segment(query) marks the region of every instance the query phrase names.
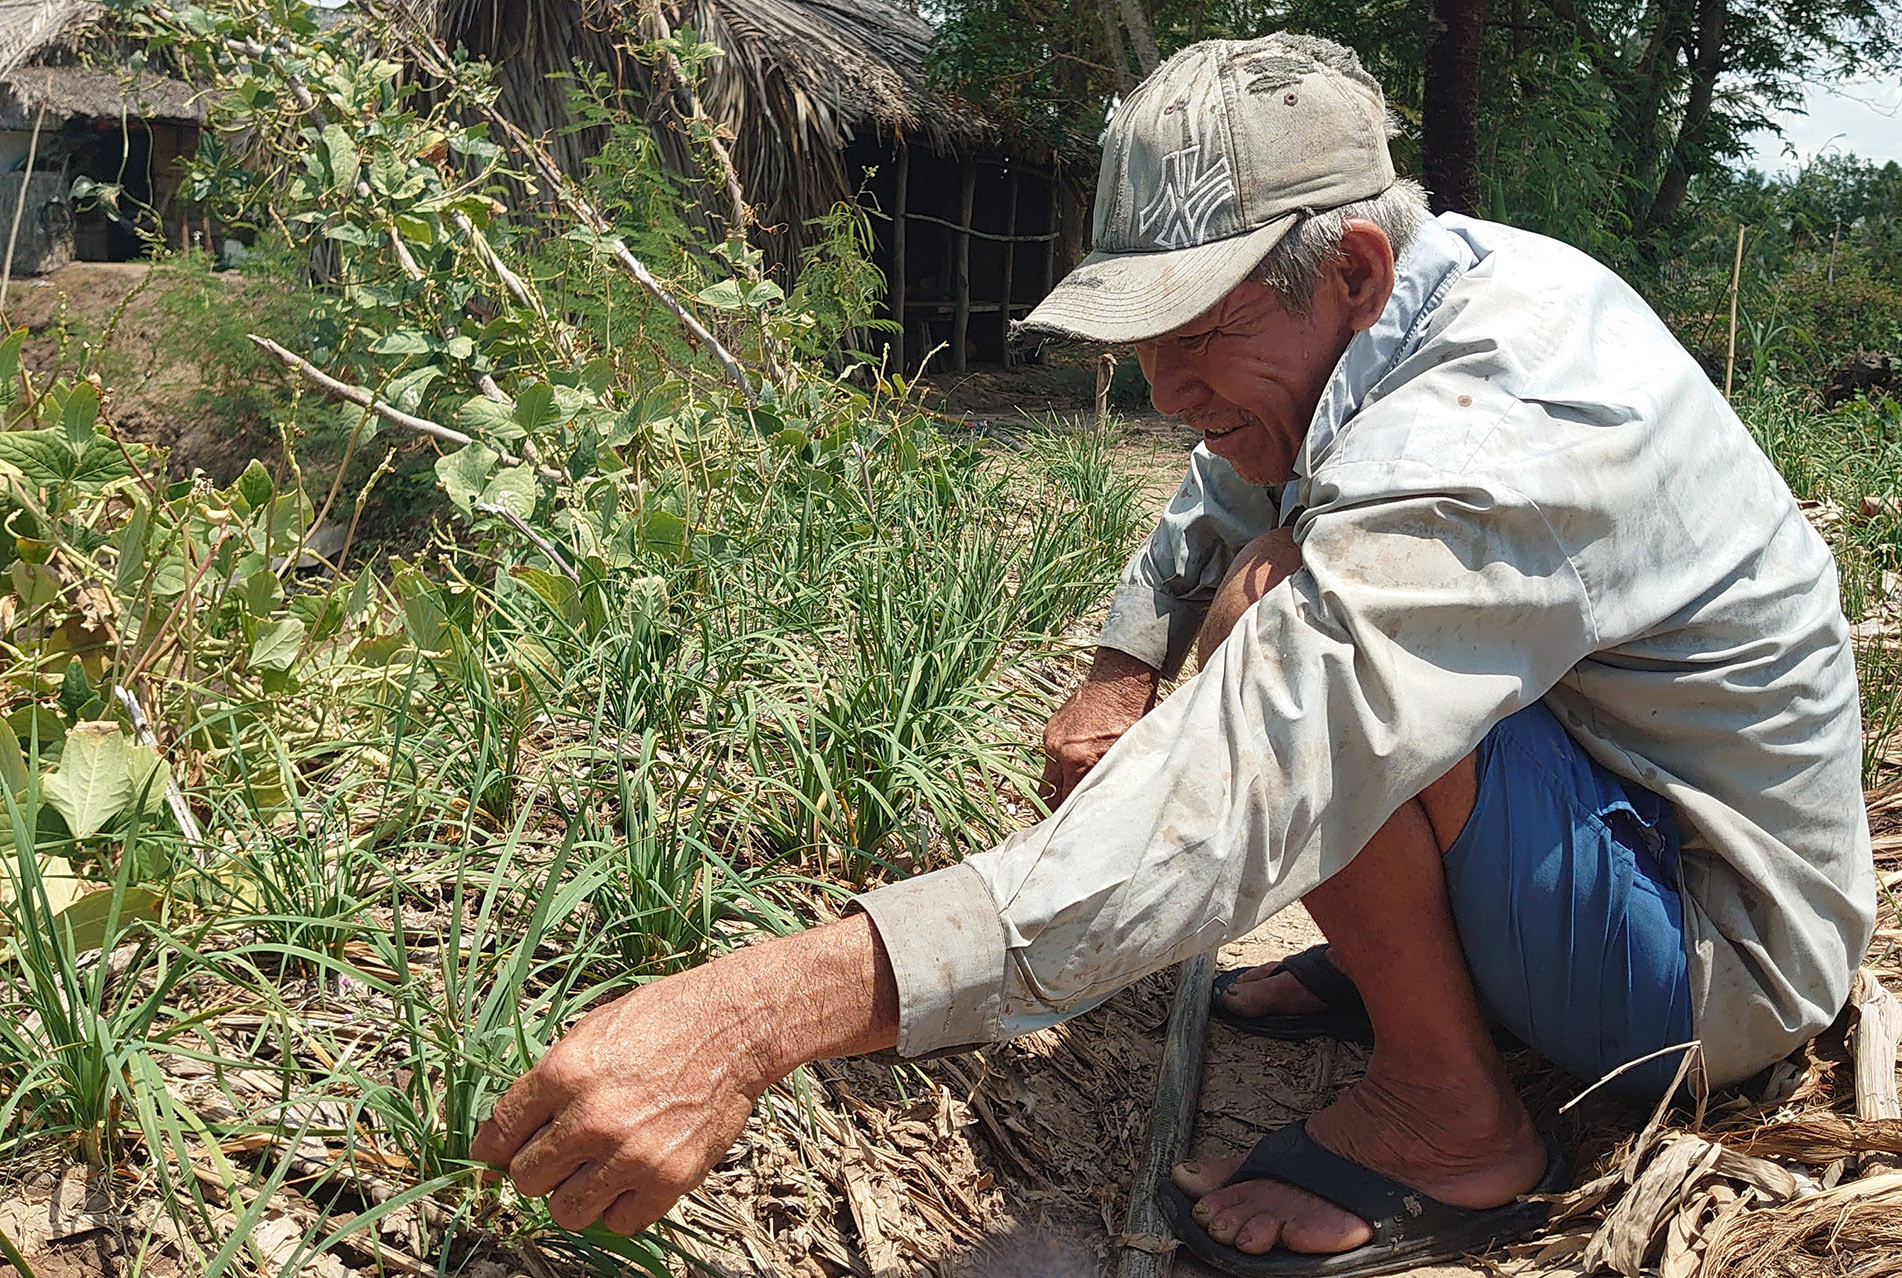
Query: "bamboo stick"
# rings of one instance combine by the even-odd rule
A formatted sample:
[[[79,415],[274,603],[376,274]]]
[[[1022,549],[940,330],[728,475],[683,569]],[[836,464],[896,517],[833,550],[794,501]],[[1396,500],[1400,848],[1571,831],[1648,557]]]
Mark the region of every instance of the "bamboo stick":
[[[1735,363],[1737,326],[1738,322],[1738,300],[1745,229],[1741,223],[1738,230],[1730,292],[1728,346],[1724,392],[1727,401],[1731,398]]]
[[[22,174],[21,187],[13,214],[4,264],[0,264],[0,315],[4,313],[9,288],[18,232],[37,155],[37,146],[40,136],[46,109],[44,95],[35,121],[25,168]]]

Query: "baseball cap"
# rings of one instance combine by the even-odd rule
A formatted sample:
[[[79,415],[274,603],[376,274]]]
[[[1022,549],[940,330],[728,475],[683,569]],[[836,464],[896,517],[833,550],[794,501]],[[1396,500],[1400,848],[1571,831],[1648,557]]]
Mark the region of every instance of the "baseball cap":
[[[1383,92],[1349,48],[1313,37],[1280,33],[1246,41],[1206,40],[1181,50],[1145,79],[1115,111],[1108,127],[1096,196],[1092,252],[1018,325],[1018,333],[1112,343],[1138,342],[1163,335],[1209,310],[1246,277],[1302,216],[1377,196],[1394,183]]]

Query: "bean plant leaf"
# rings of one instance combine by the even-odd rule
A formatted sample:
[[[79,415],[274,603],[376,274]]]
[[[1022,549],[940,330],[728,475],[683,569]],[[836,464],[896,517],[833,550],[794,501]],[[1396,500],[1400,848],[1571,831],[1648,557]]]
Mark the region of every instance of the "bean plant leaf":
[[[412,371],[391,381],[385,388],[382,399],[405,412],[413,412],[420,407],[423,397],[432,383],[442,375],[443,369],[438,365],[431,364]]]
[[[434,351],[440,343],[438,339],[418,329],[397,329],[380,337],[369,345],[371,353],[393,355],[405,355],[424,354]]]
[[[0,341],[0,406],[11,406],[19,396],[21,389],[19,378],[21,366],[21,354],[28,331],[24,326],[10,332],[4,341]]]
[[[275,496],[275,485],[269,473],[260,461],[254,458],[234,483],[233,488],[253,511],[263,509]]]
[[[333,123],[325,125],[322,134],[333,190],[353,198],[360,167],[359,154],[346,129],[340,124]]]
[[[527,586],[546,603],[557,616],[570,625],[579,626],[584,619],[579,589],[568,577],[530,566],[518,565],[509,568],[509,575]]]
[[[25,791],[29,783],[29,771],[15,731],[10,724],[0,720],[0,783],[4,784],[9,792],[17,796]]]
[[[474,501],[482,493],[490,475],[494,470],[499,454],[479,441],[437,459],[435,470],[446,494],[457,507],[466,513],[470,512]]]
[[[740,310],[745,304],[745,298],[737,281],[729,278],[718,282],[700,291],[696,296],[696,300],[704,305],[723,310]]]
[[[478,396],[464,403],[458,411],[458,422],[464,431],[474,436],[484,436],[506,442],[518,441],[524,434],[515,417],[515,405]]]
[[[62,407],[61,422],[67,441],[75,456],[82,455],[94,439],[99,403],[97,390],[88,382],[80,382],[74,386],[68,394]]]
[[[77,720],[85,707],[97,700],[94,690],[87,678],[82,663],[76,659],[70,659],[64,674],[59,700],[62,711],[70,718]]]
[[[0,460],[18,470],[27,483],[43,488],[51,488],[72,478],[77,468],[75,454],[69,445],[63,431],[41,430],[0,432]]]
[[[80,953],[101,948],[107,939],[108,925],[112,920],[114,891],[110,889],[79,891],[79,880],[73,878],[68,880],[77,893],[68,904],[56,909],[59,924],[70,931],[71,952]],[[164,897],[151,887],[133,884],[118,893],[117,922],[120,929],[133,920],[155,921],[161,917]],[[52,897],[53,883],[48,881],[48,896]]]
[[[60,579],[50,569],[22,558],[16,561],[9,570],[12,590],[20,602],[21,615],[28,616],[55,603],[60,597]]]
[[[528,435],[558,425],[562,414],[556,400],[554,388],[546,383],[537,383],[525,389],[517,396],[513,414],[514,422]]]
[[[144,790],[149,804],[154,794],[162,794],[164,765],[152,750],[132,743],[114,721],[88,721],[76,725],[68,732],[57,770],[42,776],[41,792],[47,803],[60,813],[75,838],[89,838],[115,818],[129,809]]]
[[[304,621],[297,618],[283,618],[261,627],[252,646],[249,664],[254,671],[289,671],[304,643],[306,628]]]
[[[485,486],[479,500],[484,504],[504,507],[525,519],[533,512],[538,494],[535,479],[527,466],[514,466],[497,471]]]

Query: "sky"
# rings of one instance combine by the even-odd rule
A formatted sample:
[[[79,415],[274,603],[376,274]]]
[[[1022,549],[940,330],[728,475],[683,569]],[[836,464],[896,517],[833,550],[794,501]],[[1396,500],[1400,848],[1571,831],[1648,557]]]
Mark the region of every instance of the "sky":
[[[1813,85],[1806,91],[1805,114],[1784,113],[1779,120],[1784,137],[1765,131],[1749,136],[1755,152],[1742,162],[1774,174],[1806,164],[1822,153],[1849,153],[1878,163],[1893,160],[1902,162],[1902,77],[1891,76],[1881,80],[1865,79],[1848,81],[1838,85]]]

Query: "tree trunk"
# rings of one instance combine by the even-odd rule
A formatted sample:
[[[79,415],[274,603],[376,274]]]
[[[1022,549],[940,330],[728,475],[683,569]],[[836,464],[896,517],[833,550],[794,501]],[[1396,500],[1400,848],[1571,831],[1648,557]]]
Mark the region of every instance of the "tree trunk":
[[[1160,64],[1159,50],[1140,0],[1119,0],[1121,13],[1139,63],[1145,76],[1154,72]]]
[[[1642,233],[1667,225],[1675,219],[1687,190],[1697,149],[1704,145],[1703,130],[1713,104],[1716,83],[1724,68],[1724,40],[1727,21],[1727,0],[1699,0],[1696,52],[1692,62],[1690,86],[1670,160],[1644,224],[1634,229]]]
[[[1425,60],[1422,111],[1423,171],[1434,211],[1477,215],[1479,202],[1477,154],[1478,138],[1479,58],[1485,18],[1485,0],[1432,0]]]
[[[1097,0],[1111,67],[1115,78],[1117,92],[1125,97],[1134,86],[1134,78],[1130,72],[1127,52],[1123,39],[1113,0]]]

